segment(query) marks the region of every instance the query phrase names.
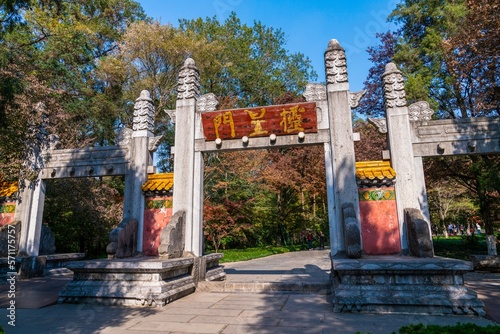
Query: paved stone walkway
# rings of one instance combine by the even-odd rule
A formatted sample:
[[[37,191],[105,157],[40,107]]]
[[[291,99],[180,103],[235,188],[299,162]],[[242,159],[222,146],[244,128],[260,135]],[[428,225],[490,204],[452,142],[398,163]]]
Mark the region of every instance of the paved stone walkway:
[[[95,305],[58,304],[40,308],[16,308],[16,328],[7,325],[7,312],[3,305],[0,323],[7,333],[85,333],[132,334],[163,333],[288,333],[354,333],[358,332],[378,334],[389,333],[411,323],[453,325],[459,322],[472,322],[483,326],[495,323],[485,318],[458,316],[376,315],[364,314],[337,314],[332,312],[330,296],[323,291],[308,293],[307,286],[322,286],[330,268],[328,251],[304,251],[306,252],[282,254],[251,261],[227,264],[226,269],[228,273],[227,284],[234,284],[233,288],[226,286],[227,291],[236,288],[243,292],[211,292],[199,291],[161,308],[141,308],[107,307]],[[493,311],[500,309],[500,274],[485,274],[472,273],[471,287],[480,293],[488,296],[487,312],[500,323],[500,315]],[[37,293],[30,296],[31,292],[22,293],[21,299],[36,299],[58,294],[54,281],[65,279],[58,276],[44,278],[46,289],[31,289]],[[307,287],[294,293],[256,293],[258,287],[267,284],[275,287],[280,284]],[[2,285],[2,297],[6,293]],[[245,292],[246,287],[254,290]]]

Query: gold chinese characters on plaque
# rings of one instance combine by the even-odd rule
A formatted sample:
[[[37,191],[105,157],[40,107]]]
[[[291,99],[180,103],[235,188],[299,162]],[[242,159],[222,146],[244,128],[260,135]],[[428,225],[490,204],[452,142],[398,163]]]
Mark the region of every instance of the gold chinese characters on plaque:
[[[309,133],[317,132],[316,104],[312,102],[300,103],[260,107],[205,112],[201,114],[204,134],[207,141],[211,141],[218,138],[223,139],[237,139],[245,136],[250,137],[257,137],[268,136],[272,134],[278,135],[285,135],[296,134],[300,132]]]

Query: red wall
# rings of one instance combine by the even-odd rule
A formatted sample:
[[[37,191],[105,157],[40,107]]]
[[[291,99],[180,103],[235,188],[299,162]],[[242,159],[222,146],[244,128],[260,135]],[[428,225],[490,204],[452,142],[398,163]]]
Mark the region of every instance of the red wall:
[[[399,228],[394,189],[392,186],[391,188],[362,188],[358,190],[360,201],[361,232],[364,252],[368,255],[383,255],[396,254],[400,253],[401,249]]]
[[[146,197],[144,216],[143,248],[144,254],[148,256],[158,256],[158,249],[160,242],[160,237],[161,231],[168,223],[172,215],[172,197]]]
[[[14,201],[8,201],[6,202],[0,202],[0,227],[12,223],[14,220],[14,216],[16,208],[16,202]]]

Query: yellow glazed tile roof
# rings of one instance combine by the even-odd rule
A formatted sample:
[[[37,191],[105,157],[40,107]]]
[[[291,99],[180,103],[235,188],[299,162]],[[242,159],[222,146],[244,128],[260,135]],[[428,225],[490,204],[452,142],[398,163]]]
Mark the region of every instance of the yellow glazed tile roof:
[[[18,183],[16,182],[10,182],[0,181],[0,198],[7,197],[11,197],[16,193],[18,192]]]
[[[148,180],[143,184],[142,189],[145,192],[163,192],[171,190],[173,186],[173,173],[160,173],[156,174],[148,174]]]
[[[396,176],[396,172],[392,168],[389,161],[367,161],[363,162],[356,162],[356,176],[358,185],[368,186],[369,185],[377,186],[384,185],[390,185],[394,183]]]

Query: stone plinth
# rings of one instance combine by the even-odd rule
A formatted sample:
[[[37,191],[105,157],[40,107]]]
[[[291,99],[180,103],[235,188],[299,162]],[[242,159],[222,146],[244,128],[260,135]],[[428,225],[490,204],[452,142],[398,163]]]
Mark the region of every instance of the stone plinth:
[[[109,260],[99,260],[76,262],[70,264],[66,267],[74,272],[74,279],[59,293],[59,302],[94,303],[109,305],[140,306],[162,306],[195,291],[195,283],[191,273],[195,258],[188,258],[165,260],[141,258],[131,258],[133,259]]]
[[[484,315],[484,304],[477,298],[477,294],[464,286],[463,274],[473,270],[471,262],[437,257],[431,258],[419,258],[400,256],[374,256],[357,259],[332,259],[333,293],[333,304],[334,312],[352,312],[406,314],[430,314],[434,315],[459,314]]]
[[[93,303],[107,305],[142,306],[161,307],[172,301],[194,292],[199,279],[216,280],[225,279],[225,273],[219,263],[222,254],[211,254],[197,258],[187,257],[174,259],[146,258],[109,259],[73,262],[66,267],[74,272],[74,279],[59,294],[59,303]],[[199,268],[198,263],[204,263],[203,268]]]
[[[226,279],[226,274],[223,269],[224,268],[218,264],[223,255],[222,253],[212,253],[214,254],[209,254],[202,257],[206,263],[205,270],[205,276],[204,281],[218,281]]]
[[[500,256],[496,255],[471,255],[470,258],[473,264],[475,270],[495,272],[500,272]]]

